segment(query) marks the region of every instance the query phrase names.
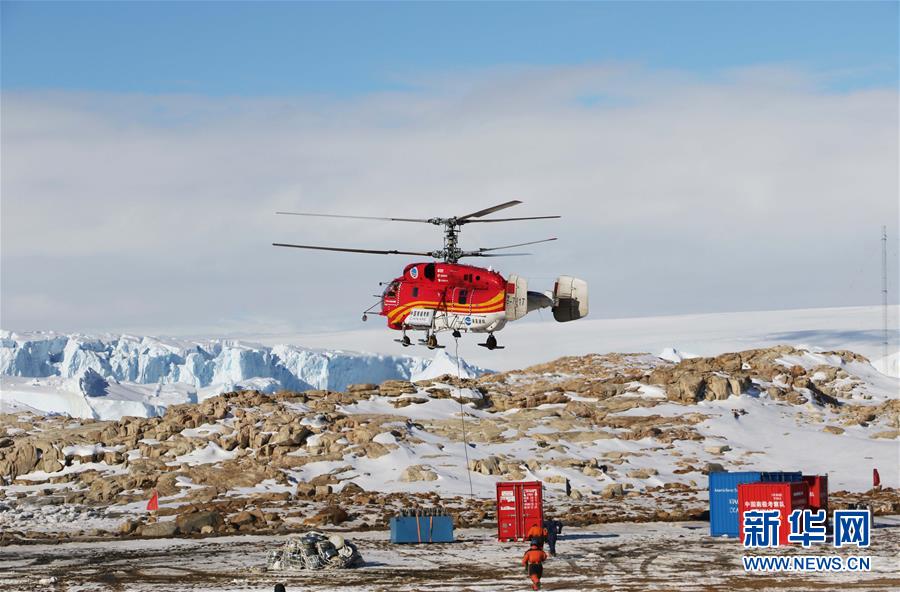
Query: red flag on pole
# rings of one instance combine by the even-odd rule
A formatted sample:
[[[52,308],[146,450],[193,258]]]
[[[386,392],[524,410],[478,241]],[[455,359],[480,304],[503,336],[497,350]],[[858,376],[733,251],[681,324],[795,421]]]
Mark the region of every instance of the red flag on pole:
[[[149,501],[148,500],[147,509],[149,511],[158,511],[159,506],[158,505],[158,491],[154,489],[153,494]]]
[[[876,467],[874,470],[873,468],[873,487],[877,487],[880,486],[880,476],[878,471]]]

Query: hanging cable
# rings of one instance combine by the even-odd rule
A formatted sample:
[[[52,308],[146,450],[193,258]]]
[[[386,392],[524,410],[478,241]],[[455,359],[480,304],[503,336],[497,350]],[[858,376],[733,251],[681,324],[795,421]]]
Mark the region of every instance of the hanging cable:
[[[454,336],[455,344],[455,353],[457,372],[457,390],[458,400],[460,407],[460,412],[466,467],[467,474],[470,492],[470,497],[474,497],[474,494],[468,452],[468,444],[465,423],[465,411],[462,400],[461,387],[461,374],[459,352],[459,338]]]

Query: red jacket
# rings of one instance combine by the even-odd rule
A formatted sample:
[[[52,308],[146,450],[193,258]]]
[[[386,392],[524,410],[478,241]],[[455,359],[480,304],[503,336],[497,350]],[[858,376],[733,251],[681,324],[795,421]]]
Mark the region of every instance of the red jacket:
[[[542,527],[538,524],[536,524],[531,527],[527,530],[525,537],[526,539],[537,538],[545,539],[548,535],[547,529]]]
[[[543,561],[547,559],[546,553],[540,550],[536,549],[530,549],[524,554],[522,561],[523,566],[526,566],[530,564],[542,564]]]

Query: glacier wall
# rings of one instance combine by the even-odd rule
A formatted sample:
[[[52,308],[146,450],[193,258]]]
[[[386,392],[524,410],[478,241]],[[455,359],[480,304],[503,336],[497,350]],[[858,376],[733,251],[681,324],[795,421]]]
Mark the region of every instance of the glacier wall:
[[[421,374],[431,365],[431,360],[416,357],[367,354],[340,351],[314,350],[292,345],[265,346],[230,340],[191,341],[124,335],[89,336],[76,334],[34,333],[22,334],[0,331],[0,375],[41,378],[54,376],[81,380],[87,376],[93,383],[99,377],[118,383],[151,384],[183,384],[199,388],[222,384],[224,390],[251,379],[267,379],[284,389],[295,390],[318,389],[341,390],[354,383],[377,383],[391,379],[409,379]],[[463,362],[465,372],[474,375],[484,372]]]

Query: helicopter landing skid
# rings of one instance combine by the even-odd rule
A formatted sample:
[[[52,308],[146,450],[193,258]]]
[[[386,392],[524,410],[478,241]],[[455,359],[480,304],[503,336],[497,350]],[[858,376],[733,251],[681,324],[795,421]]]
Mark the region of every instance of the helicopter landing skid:
[[[421,345],[425,345],[429,349],[445,349],[446,347],[447,346],[436,344],[429,344],[427,340],[424,340],[420,339],[419,342]]]
[[[434,333],[427,334],[426,339],[420,339],[418,343],[425,345],[429,350],[438,349],[444,349],[445,346],[439,344],[436,337]]]
[[[490,350],[500,349],[504,349],[504,347],[498,345],[496,337],[491,333],[486,340],[486,342],[477,344],[478,345],[486,348]]]
[[[497,345],[492,346],[487,343],[479,343],[478,346],[481,346],[491,350],[505,349],[505,346],[501,346]]]

